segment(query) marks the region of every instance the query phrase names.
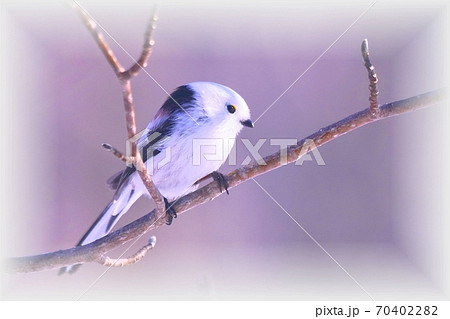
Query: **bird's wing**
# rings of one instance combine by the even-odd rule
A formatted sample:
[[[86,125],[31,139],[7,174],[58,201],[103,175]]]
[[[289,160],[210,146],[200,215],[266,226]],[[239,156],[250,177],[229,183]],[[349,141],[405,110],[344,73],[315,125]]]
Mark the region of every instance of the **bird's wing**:
[[[141,137],[138,142],[138,148],[141,154],[144,163],[146,163],[148,159],[155,156],[161,152],[165,147],[165,143],[171,136],[166,136],[157,132],[152,132],[150,131]],[[108,186],[113,190],[116,190],[116,192],[127,182],[129,178],[136,170],[135,166],[133,165],[125,168],[125,169],[118,172],[110,177],[107,181]]]
[[[137,144],[144,163],[150,158],[157,155],[159,153],[165,148],[167,140],[173,135],[173,131],[177,124],[177,115],[181,113],[187,112],[193,107],[195,98],[195,92],[188,85],[184,85],[177,88],[167,99],[148,126],[145,134],[139,138]],[[115,174],[108,179],[107,183],[111,189],[118,190],[136,170],[135,166],[131,166]],[[196,121],[201,121],[198,117]]]
[[[124,173],[126,169],[125,169],[116,173],[109,178],[108,179],[106,183],[109,186],[111,190],[117,190],[118,187],[122,176]]]

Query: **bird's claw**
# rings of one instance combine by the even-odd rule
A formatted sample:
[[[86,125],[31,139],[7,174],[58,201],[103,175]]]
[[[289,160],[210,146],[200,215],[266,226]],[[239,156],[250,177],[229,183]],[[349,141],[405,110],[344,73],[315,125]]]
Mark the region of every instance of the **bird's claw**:
[[[212,174],[213,179],[218,183],[220,191],[222,192],[222,188],[224,188],[224,189],[229,196],[229,192],[228,190],[229,186],[228,182],[226,178],[223,174],[216,171],[215,170]]]
[[[177,214],[175,210],[172,205],[169,204],[168,200],[164,197],[165,208],[166,214],[166,225],[171,225],[173,220],[173,218],[177,218]]]

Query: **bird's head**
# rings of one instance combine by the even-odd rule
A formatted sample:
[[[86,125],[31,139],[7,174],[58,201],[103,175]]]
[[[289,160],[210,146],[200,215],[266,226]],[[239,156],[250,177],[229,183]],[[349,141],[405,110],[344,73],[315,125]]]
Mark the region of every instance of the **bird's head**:
[[[236,134],[245,126],[248,127],[253,127],[253,123],[250,118],[250,111],[245,101],[238,93],[226,86],[211,82],[195,82],[187,84],[195,93],[194,95],[197,103],[202,106],[212,125],[218,125]]]

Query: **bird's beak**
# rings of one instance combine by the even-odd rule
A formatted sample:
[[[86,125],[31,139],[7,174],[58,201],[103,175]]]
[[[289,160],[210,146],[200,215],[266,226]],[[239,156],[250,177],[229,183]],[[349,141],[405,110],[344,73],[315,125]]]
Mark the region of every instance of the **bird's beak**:
[[[242,125],[248,127],[253,128],[254,126],[253,122],[249,119],[248,120],[242,121],[241,122]]]

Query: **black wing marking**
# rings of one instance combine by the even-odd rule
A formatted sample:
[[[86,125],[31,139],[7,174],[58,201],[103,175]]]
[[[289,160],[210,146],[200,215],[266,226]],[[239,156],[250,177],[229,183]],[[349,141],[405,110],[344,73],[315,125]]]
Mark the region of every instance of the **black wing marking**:
[[[194,103],[196,99],[194,90],[187,85],[183,85],[175,89],[174,91],[167,99],[161,107],[160,110],[170,116],[175,113],[180,112],[188,111],[188,109],[193,107],[196,104]]]
[[[187,85],[184,85],[177,88],[167,99],[155,116],[153,121],[157,121],[157,119],[164,119],[155,127],[150,131],[139,139],[138,146],[144,163],[150,158],[160,153],[164,148],[164,139],[169,137],[173,134],[173,130],[176,124],[177,114],[180,113],[189,112],[192,107],[194,107],[196,100],[194,90]],[[118,191],[120,188],[137,169],[133,165],[115,174],[108,179],[107,183],[111,189]],[[160,134],[157,137],[151,136],[156,132]],[[199,119],[204,120],[204,116]]]
[[[128,180],[129,176],[131,176],[136,170],[134,166],[134,165],[131,167],[127,167],[123,170],[118,172],[112,176],[107,180],[107,183],[111,190],[116,190],[116,191],[122,186],[124,182]]]
[[[178,117],[177,115],[183,113],[188,113],[191,117],[196,115],[190,110],[196,105],[196,101],[195,92],[189,86],[185,85],[179,87],[169,96],[156,115],[154,119],[161,118],[165,118],[165,120],[158,124],[158,126],[151,129],[162,134],[166,136],[172,136],[173,130],[177,123],[176,121]]]
[[[117,190],[118,187],[123,173],[124,173],[125,170],[121,170],[113,175],[107,180],[107,184],[111,190]]]

